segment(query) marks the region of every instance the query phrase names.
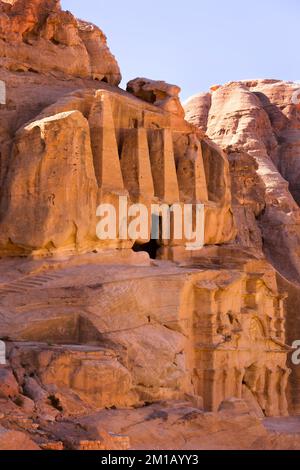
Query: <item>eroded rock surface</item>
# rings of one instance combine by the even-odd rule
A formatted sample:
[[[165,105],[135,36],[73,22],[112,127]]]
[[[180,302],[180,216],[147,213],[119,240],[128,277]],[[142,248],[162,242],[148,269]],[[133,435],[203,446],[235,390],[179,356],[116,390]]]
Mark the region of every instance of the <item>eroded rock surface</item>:
[[[299,168],[299,110],[291,99],[299,85],[273,80],[258,80],[256,81],[234,82],[218,87],[210,93],[210,101],[206,96],[200,95],[188,100],[185,107],[189,121],[201,128],[205,128],[209,137],[230,154],[232,151],[240,153],[241,157],[234,157],[243,166],[245,152],[255,159],[254,167],[257,177],[256,189],[265,187],[264,205],[256,193],[251,196],[254,205],[260,204],[260,210],[252,212],[258,223],[248,214],[248,222],[245,221],[245,214],[237,216],[242,223],[238,224],[242,232],[246,230],[257,232],[254,236],[256,246],[259,250],[263,241],[265,254],[280,272],[294,282],[300,282],[300,260],[299,256],[300,236],[300,212],[297,199],[299,203],[297,184]],[[245,246],[254,244],[241,232],[240,238]],[[233,184],[236,186],[236,162],[233,168]],[[210,105],[204,107],[203,100]],[[239,190],[245,190],[244,184]],[[257,236],[261,229],[261,237]]]
[[[287,336],[285,326],[284,281],[264,258],[264,253],[291,278],[298,274],[298,207],[277,167],[289,181],[297,201],[297,186],[292,173],[297,171],[297,159],[291,158],[295,169],[290,172],[285,150],[293,156],[297,148],[296,130],[286,133],[286,120],[276,111],[278,105],[289,122],[295,114],[280,83],[256,82],[213,87],[210,93],[195,97],[185,120],[177,86],[145,78],[130,81],[126,92],[117,87],[122,76],[100,29],[61,10],[58,0],[0,1],[0,79],[6,83],[6,103],[0,106],[0,320],[1,358],[7,362],[0,366],[0,449],[89,450],[162,449],[233,449],[298,448],[299,435],[289,434],[287,417],[297,402],[297,388],[292,384],[287,360],[293,320],[289,317]],[[130,203],[185,204],[205,206],[205,248],[187,252],[185,239],[165,240],[162,233],[154,249],[149,247],[151,225],[145,237],[125,239],[118,232],[114,240],[100,240],[95,233],[98,221],[96,210],[100,203],[109,203],[118,208],[120,195]],[[275,246],[275,228],[284,247],[281,253]],[[293,305],[295,292],[285,285]],[[285,147],[278,135],[294,143]],[[280,417],[280,421],[263,421],[265,417]]]
[[[228,152],[232,183],[233,207],[238,229],[238,237],[235,243],[259,254],[263,252],[279,272],[278,277],[281,290],[288,293],[285,303],[287,311],[287,334],[290,345],[300,336],[298,305],[300,294],[300,260],[299,256],[300,236],[300,217],[298,186],[300,161],[299,154],[299,107],[294,98],[300,85],[276,80],[251,80],[253,81],[234,82],[212,89],[208,95],[199,95],[190,99],[185,105],[187,119],[200,128],[206,130],[209,137]],[[290,363],[293,372],[290,382],[291,403],[295,410],[299,410],[299,390],[300,384],[298,367]]]
[[[0,46],[1,66],[12,72],[30,71],[36,73],[58,73],[68,76],[104,80],[114,85],[118,85],[121,80],[120,72],[117,62],[108,49],[105,36],[102,31],[93,24],[78,20],[70,13],[61,10],[59,0],[17,0],[11,3],[1,2],[0,9]]]
[[[82,252],[97,248],[131,248],[137,239],[124,240],[117,234],[116,240],[99,240],[96,235],[97,222],[96,209],[100,203],[112,203],[118,211],[120,194],[128,197],[128,203],[142,202],[149,207],[151,203],[174,203],[205,204],[205,243],[209,245],[225,243],[235,239],[236,233],[231,206],[229,166],[225,154],[179,116],[137,99],[130,94],[113,89],[79,90],[57,100],[19,128],[4,147],[3,169],[0,249],[4,255],[43,254],[65,251]],[[175,238],[167,241],[160,240],[161,257],[174,259],[176,251],[185,250],[186,241]],[[151,224],[149,230],[146,242],[150,240]]]
[[[183,117],[185,114],[179,98],[179,94],[181,90],[178,86],[169,84],[163,81],[157,81],[144,78],[137,78],[127,83],[127,91],[133,94],[137,97],[143,100],[153,104],[167,111]]]
[[[21,281],[17,270],[13,282],[2,290],[0,337],[7,337],[8,358],[27,396],[42,405],[49,395],[53,395],[66,414],[81,413],[86,410],[110,407],[139,406],[158,400],[194,397],[195,403],[202,403],[206,411],[217,411],[222,401],[231,396],[241,399],[244,395],[243,384],[267,416],[287,415],[286,389],[289,376],[286,359],[283,299],[278,295],[275,273],[264,261],[242,259],[242,254],[233,265],[230,253],[220,251],[223,261],[222,268],[215,268],[215,253],[197,258],[193,265],[178,267],[172,263],[156,262],[157,266],[99,266],[101,254],[88,257],[79,264],[75,257],[61,264],[53,263],[51,275],[47,265],[37,260],[34,265],[24,262]],[[35,295],[39,300],[37,307],[34,301]]]

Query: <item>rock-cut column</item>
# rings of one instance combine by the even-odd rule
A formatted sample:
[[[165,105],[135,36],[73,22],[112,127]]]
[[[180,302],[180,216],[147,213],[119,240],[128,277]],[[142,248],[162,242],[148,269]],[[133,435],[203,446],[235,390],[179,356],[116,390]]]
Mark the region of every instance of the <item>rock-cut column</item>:
[[[109,94],[102,93],[96,95],[95,100],[90,112],[89,121],[94,165],[98,186],[105,192],[115,191],[115,192],[124,190],[124,186],[120,164],[114,123]]]
[[[160,200],[170,205],[180,201],[179,192],[179,188],[177,178],[173,144],[172,131],[169,129],[158,129],[152,130],[148,130],[150,157],[154,184],[155,194]]]

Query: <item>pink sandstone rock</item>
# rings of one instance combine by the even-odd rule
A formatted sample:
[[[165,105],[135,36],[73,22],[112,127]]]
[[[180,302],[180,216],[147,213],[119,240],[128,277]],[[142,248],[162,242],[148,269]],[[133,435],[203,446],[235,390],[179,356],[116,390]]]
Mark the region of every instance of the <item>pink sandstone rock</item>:
[[[0,366],[0,397],[12,398],[19,394],[19,387],[12,370],[6,367]]]
[[[297,387],[290,379],[289,355],[292,327],[297,325],[297,312],[288,318],[286,332],[285,289],[290,295],[289,301],[297,309],[297,289],[282,278],[273,266],[294,280],[298,274],[298,207],[289,190],[297,200],[297,129],[297,109],[287,103],[295,86],[270,81],[237,83],[212,87],[211,92],[194,97],[187,108],[187,121],[179,98],[180,88],[161,81],[138,79],[129,82],[127,92],[118,88],[121,73],[100,29],[62,10],[57,0],[0,2],[0,79],[6,82],[7,100],[0,108],[0,338],[4,340],[8,365],[0,371],[0,448],[87,449],[222,449],[291,448],[299,446],[299,436],[292,440],[286,431],[280,439],[273,431],[275,424],[262,418],[280,417],[283,429],[289,421],[286,415],[297,407]],[[126,196],[130,203],[192,204],[205,204],[205,248],[187,252],[185,239],[164,240],[162,234],[153,251],[149,247],[150,229],[145,239],[123,240],[118,232],[116,240],[99,240],[96,235],[97,218],[96,209],[100,203],[118,204],[119,196]]]
[[[1,66],[13,72],[24,71],[32,71],[40,73],[49,73],[53,71],[58,74],[84,78],[90,77],[94,79],[104,80],[116,86],[122,80],[117,62],[108,49],[105,36],[99,28],[92,24],[79,21],[69,12],[61,11],[59,0],[16,0],[10,4],[1,2],[0,9],[0,46]]]
[[[179,98],[179,94],[181,90],[178,86],[169,84],[163,81],[158,81],[152,80],[145,78],[137,78],[127,83],[127,91],[135,95],[135,96],[155,105],[163,109],[168,112],[173,113],[181,117],[184,117],[184,111],[181,105]]]
[[[195,114],[194,109],[198,106],[199,112],[196,118],[190,121],[203,129],[203,118],[207,119],[207,135],[229,153],[231,148],[242,154],[247,153],[253,157],[258,166],[256,172],[260,182],[260,186],[265,186],[265,205],[257,215],[258,225],[253,220],[249,219],[249,229],[261,229],[265,254],[278,270],[285,276],[294,281],[300,281],[300,259],[299,255],[300,229],[300,211],[295,199],[297,200],[297,175],[299,160],[297,156],[297,148],[298,116],[296,106],[292,102],[292,96],[296,88],[296,84],[281,82],[274,80],[235,82],[226,84],[212,93],[209,112],[199,107],[198,101],[202,102],[200,98],[187,103],[186,108],[188,115]],[[258,247],[262,243],[258,240]]]
[[[287,334],[290,345],[299,337],[300,331],[297,309],[299,304],[300,264],[299,248],[300,244],[300,217],[298,187],[299,161],[299,114],[298,105],[293,102],[293,97],[299,88],[298,84],[274,80],[254,80],[250,81],[228,83],[211,93],[211,105],[208,111],[203,106],[201,97],[188,101],[185,108],[189,120],[202,129],[206,126],[208,135],[228,152],[232,179],[233,201],[233,208],[239,231],[236,243],[260,255],[262,248],[265,255],[279,272],[278,278],[281,289],[288,293],[288,297],[283,301],[287,310]],[[299,390],[300,384],[298,367],[290,363],[293,370],[290,389],[291,405],[295,410],[299,410]]]
[[[25,433],[19,431],[9,430],[4,428],[0,425],[0,450],[12,450],[16,451],[27,450],[25,451],[34,450],[40,450],[39,446],[34,443]]]

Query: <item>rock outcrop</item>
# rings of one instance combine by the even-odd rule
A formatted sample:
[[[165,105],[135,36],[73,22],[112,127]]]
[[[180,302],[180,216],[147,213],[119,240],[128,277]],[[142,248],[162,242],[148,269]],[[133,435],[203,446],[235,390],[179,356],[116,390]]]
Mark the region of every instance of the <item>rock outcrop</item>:
[[[105,36],[101,30],[92,24],[78,20],[69,12],[61,11],[59,0],[16,0],[9,3],[1,2],[0,9],[0,65],[11,72],[30,71],[36,73],[51,73],[84,78],[91,78],[99,80],[104,80],[113,85],[118,85],[121,80],[120,70],[116,61],[108,49]]]
[[[258,174],[258,165],[254,157],[247,153],[238,152],[228,148],[228,158],[230,166],[231,179],[232,183],[232,205],[237,227],[238,227],[238,234],[235,243],[248,249],[260,256],[263,252],[263,240],[261,228],[257,222],[257,218],[261,215],[265,208],[266,187]]]
[[[19,431],[9,430],[0,426],[0,450],[23,451],[33,451],[40,450],[40,447],[33,441],[24,433]]]
[[[258,212],[254,209],[253,214],[257,219],[256,225],[252,216],[248,223],[248,230],[261,230],[261,239],[256,235],[258,250],[263,242],[265,254],[278,270],[292,281],[300,282],[300,259],[299,255],[300,233],[300,210],[296,201],[299,201],[297,185],[299,169],[299,122],[297,105],[293,103],[292,97],[298,85],[274,80],[259,80],[255,81],[233,82],[219,87],[211,92],[210,99],[204,94],[187,101],[186,108],[187,118],[201,129],[205,129],[209,137],[226,151],[245,153],[254,158],[259,186],[265,186],[264,203]],[[253,205],[257,204],[257,197],[253,195]],[[245,224],[241,223],[240,227],[245,231]],[[233,179],[237,176],[233,172]]]
[[[9,271],[12,277],[6,287],[2,286],[0,310],[1,316],[0,337],[5,338],[7,363],[2,393],[4,400],[2,409],[6,417],[3,423],[11,427],[14,422],[7,413],[8,403],[17,408],[20,417],[28,416],[25,430],[36,439],[34,424],[39,423],[42,428],[47,430],[47,424],[94,416],[105,408],[141,408],[146,404],[163,401],[188,401],[199,410],[217,412],[223,401],[231,397],[247,400],[254,416],[288,416],[286,391],[289,375],[286,359],[288,351],[285,342],[283,299],[278,293],[275,273],[266,262],[244,257],[234,248],[232,252],[221,249],[205,253],[192,265],[188,262],[180,267],[172,263],[156,261],[156,266],[116,266],[118,256],[112,253],[112,266],[108,266],[100,253],[59,262],[42,260],[28,261],[7,260],[2,262],[0,272],[2,280]],[[98,440],[96,435],[81,436],[82,440]],[[52,442],[54,437],[50,428],[48,440]],[[214,265],[222,258],[222,267]],[[106,431],[115,431],[105,426]]]
[[[261,257],[262,251],[279,273],[278,277],[281,290],[288,293],[285,303],[287,311],[287,330],[288,340],[291,345],[300,336],[298,306],[300,295],[300,259],[299,255],[300,237],[300,216],[298,187],[299,173],[299,106],[295,100],[299,85],[275,80],[252,80],[254,81],[234,82],[218,87],[208,94],[202,94],[188,100],[185,107],[187,119],[200,128],[206,130],[211,139],[228,152],[232,182],[233,207],[238,229],[238,239],[234,242]],[[298,367],[290,363],[293,372],[290,383],[291,401],[295,410],[299,410],[299,393],[300,381]]]
[[[293,194],[297,200],[297,188],[278,135],[286,136],[282,120],[261,95],[261,88],[276,85],[263,82],[214,86],[211,93],[194,98],[186,122],[177,86],[143,78],[130,81],[126,92],[118,88],[121,73],[100,29],[61,10],[58,0],[0,1],[0,78],[6,85],[6,98],[0,106],[0,320],[1,358],[7,362],[0,366],[0,449],[20,448],[52,450],[114,450],[157,448],[296,448],[300,439],[274,433],[275,423],[271,417],[280,417],[283,428],[295,403],[296,393],[286,394],[291,386],[285,323],[285,295],[280,290],[284,281],[264,256],[291,279],[298,274],[297,242],[299,209],[283,177],[290,177]],[[121,212],[120,199],[130,204],[157,205],[167,210],[189,206],[195,219],[200,203],[205,215],[204,242],[187,250],[187,234],[178,237],[175,231],[165,237],[160,215],[155,220],[151,217],[144,233],[123,236],[131,224],[128,219],[119,224],[113,237],[101,240],[98,235],[101,204]],[[275,249],[275,227],[282,242],[282,250]],[[159,233],[158,240],[151,239],[151,230],[156,222]],[[279,161],[286,170],[282,177],[277,170]],[[268,95],[271,103],[276,94],[274,90]],[[288,120],[293,110],[285,110]],[[163,429],[163,442],[157,429]]]
[[[184,110],[180,102],[179,94],[182,90],[178,86],[169,84],[163,81],[156,81],[145,78],[137,78],[127,83],[127,91],[133,94],[133,95],[157,106],[168,112],[173,113],[181,117],[185,116]]]
[[[21,107],[10,111],[4,106],[2,118],[7,123],[4,127],[1,180],[0,252],[6,255],[35,254],[45,254],[61,252],[84,252],[95,249],[112,248],[132,248],[137,241],[146,243],[150,240],[151,224],[144,240],[135,239],[125,240],[118,233],[115,240],[98,240],[96,232],[97,223],[96,208],[102,203],[112,203],[118,211],[120,194],[128,198],[128,203],[142,202],[149,207],[152,203],[169,204],[204,204],[207,223],[205,227],[205,243],[209,245],[225,243],[234,239],[236,234],[231,206],[229,166],[225,155],[204,137],[202,133],[183,119],[182,113],[138,99],[132,95],[102,83],[95,90],[95,81],[66,81],[57,79],[50,85],[46,103],[39,101],[45,77],[38,75],[36,86],[31,80],[31,72],[23,72],[32,87],[37,87],[37,94],[29,96],[31,109],[26,121]],[[160,257],[173,259],[185,250],[186,240],[174,239],[167,241],[160,239]],[[176,94],[180,90],[176,87],[150,82],[155,90],[162,88],[161,94]],[[5,75],[10,100],[10,75]],[[17,94],[13,93],[13,100],[19,101],[19,89]],[[14,84],[16,79],[15,74],[12,78]]]

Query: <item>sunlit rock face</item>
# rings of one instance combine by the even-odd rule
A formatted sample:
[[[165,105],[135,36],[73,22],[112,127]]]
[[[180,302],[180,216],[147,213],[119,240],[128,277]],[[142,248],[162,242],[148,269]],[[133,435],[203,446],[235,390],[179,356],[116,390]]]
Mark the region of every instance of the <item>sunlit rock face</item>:
[[[227,151],[232,181],[233,209],[238,229],[238,236],[235,243],[258,255],[263,252],[277,270],[281,289],[289,293],[285,303],[287,310],[287,335],[290,344],[299,338],[300,330],[297,308],[299,304],[300,264],[300,227],[299,190],[298,186],[300,162],[299,145],[299,85],[276,80],[251,80],[253,81],[233,82],[213,89],[208,93],[195,96],[186,102],[185,107],[187,119],[201,129],[205,129],[210,138]],[[296,409],[299,410],[299,395],[300,381],[298,367],[290,363],[293,373],[291,381],[291,400]]]
[[[37,73],[54,73],[67,76],[104,80],[114,85],[118,85],[121,80],[120,72],[117,62],[108,49],[105,36],[101,30],[92,24],[78,20],[70,13],[61,10],[59,0],[18,0],[9,3],[1,2],[0,11],[0,54],[2,67],[12,72],[31,71]]]
[[[236,233],[231,206],[229,166],[225,154],[211,143],[199,130],[184,120],[184,111],[179,99],[180,88],[160,81],[139,78],[128,83],[128,93],[116,87],[121,79],[117,63],[107,48],[105,35],[95,26],[74,18],[71,13],[62,11],[58,1],[39,1],[23,2],[19,0],[10,5],[2,2],[0,21],[0,59],[2,67],[0,77],[6,84],[7,100],[0,110],[1,136],[0,252],[6,255],[34,254],[41,255],[62,252],[86,252],[94,249],[117,248],[130,248],[140,241],[147,243],[150,239],[151,221],[145,238],[124,240],[118,232],[114,240],[99,240],[96,233],[97,222],[96,209],[102,203],[110,203],[118,210],[119,196],[128,197],[128,204],[143,203],[150,209],[151,204],[205,204],[205,245],[226,243],[234,240]],[[180,257],[185,250],[186,239],[159,240],[159,256],[165,259]]]
[[[286,339],[284,294],[279,287],[283,281],[264,257],[264,251],[279,264],[278,253],[272,249],[274,227],[284,220],[282,232],[286,259],[293,247],[291,235],[297,233],[297,224],[290,223],[298,209],[275,166],[278,162],[274,132],[266,109],[271,112],[257,91],[262,87],[276,85],[263,82],[216,87],[192,100],[194,108],[184,110],[179,99],[180,87],[147,78],[132,79],[125,92],[118,87],[121,78],[119,68],[100,29],[61,10],[57,0],[0,2],[0,79],[6,84],[6,103],[0,106],[0,336],[1,358],[7,362],[0,365],[0,449],[20,448],[54,450],[122,450],[133,448],[238,448],[296,447],[299,441],[276,435],[262,423],[262,417],[285,417],[295,409],[297,387],[287,394],[290,372],[287,362],[292,322]],[[204,248],[186,251],[186,240],[172,236],[167,241],[162,234],[154,247],[149,248],[151,219],[145,238],[123,239],[118,232],[112,241],[97,238],[97,209],[102,202],[118,209],[119,197],[127,198],[129,204],[143,203],[148,209],[152,204],[205,206]],[[243,109],[244,121],[239,124],[235,107]],[[297,256],[292,267],[297,270]]]
[[[92,248],[105,248],[108,244],[96,238],[96,207],[103,202],[111,202],[118,206],[118,195],[127,196],[132,202],[142,202],[149,206],[155,202],[171,204],[178,203],[205,204],[206,217],[205,244],[216,244],[232,241],[236,234],[231,207],[229,165],[224,154],[179,117],[113,89],[77,90],[64,96],[18,129],[11,140],[9,147],[9,159],[3,173],[1,237],[1,246],[4,253],[19,253],[72,250],[85,251]],[[166,248],[170,253],[174,247],[184,245],[184,240],[171,240]],[[125,243],[117,240],[110,243],[110,247],[122,247]],[[28,225],[28,220],[35,221],[25,230],[22,225]],[[130,240],[127,246],[132,247],[136,240]]]
[[[187,119],[200,128],[206,130],[208,136],[221,147],[229,153],[235,152],[235,157],[230,157],[231,163],[233,185],[237,187],[236,178],[237,165],[245,165],[245,153],[253,158],[251,176],[247,170],[243,183],[239,176],[240,193],[248,194],[240,206],[249,206],[249,193],[252,185],[252,216],[241,214],[245,209],[239,211],[238,219],[244,218],[243,224],[239,224],[240,230],[245,232],[245,223],[248,224],[248,231],[257,232],[249,237],[254,240],[243,241],[246,247],[255,245],[260,250],[263,241],[265,254],[279,271],[291,280],[300,282],[300,216],[298,187],[300,158],[299,149],[299,106],[294,103],[293,97],[299,85],[273,80],[252,80],[254,81],[232,82],[212,90],[209,95],[201,94],[188,100],[185,107]],[[253,185],[253,169],[256,174],[255,189]],[[262,199],[263,186],[266,193]],[[257,235],[261,230],[261,238]],[[257,220],[256,224],[253,215]]]

